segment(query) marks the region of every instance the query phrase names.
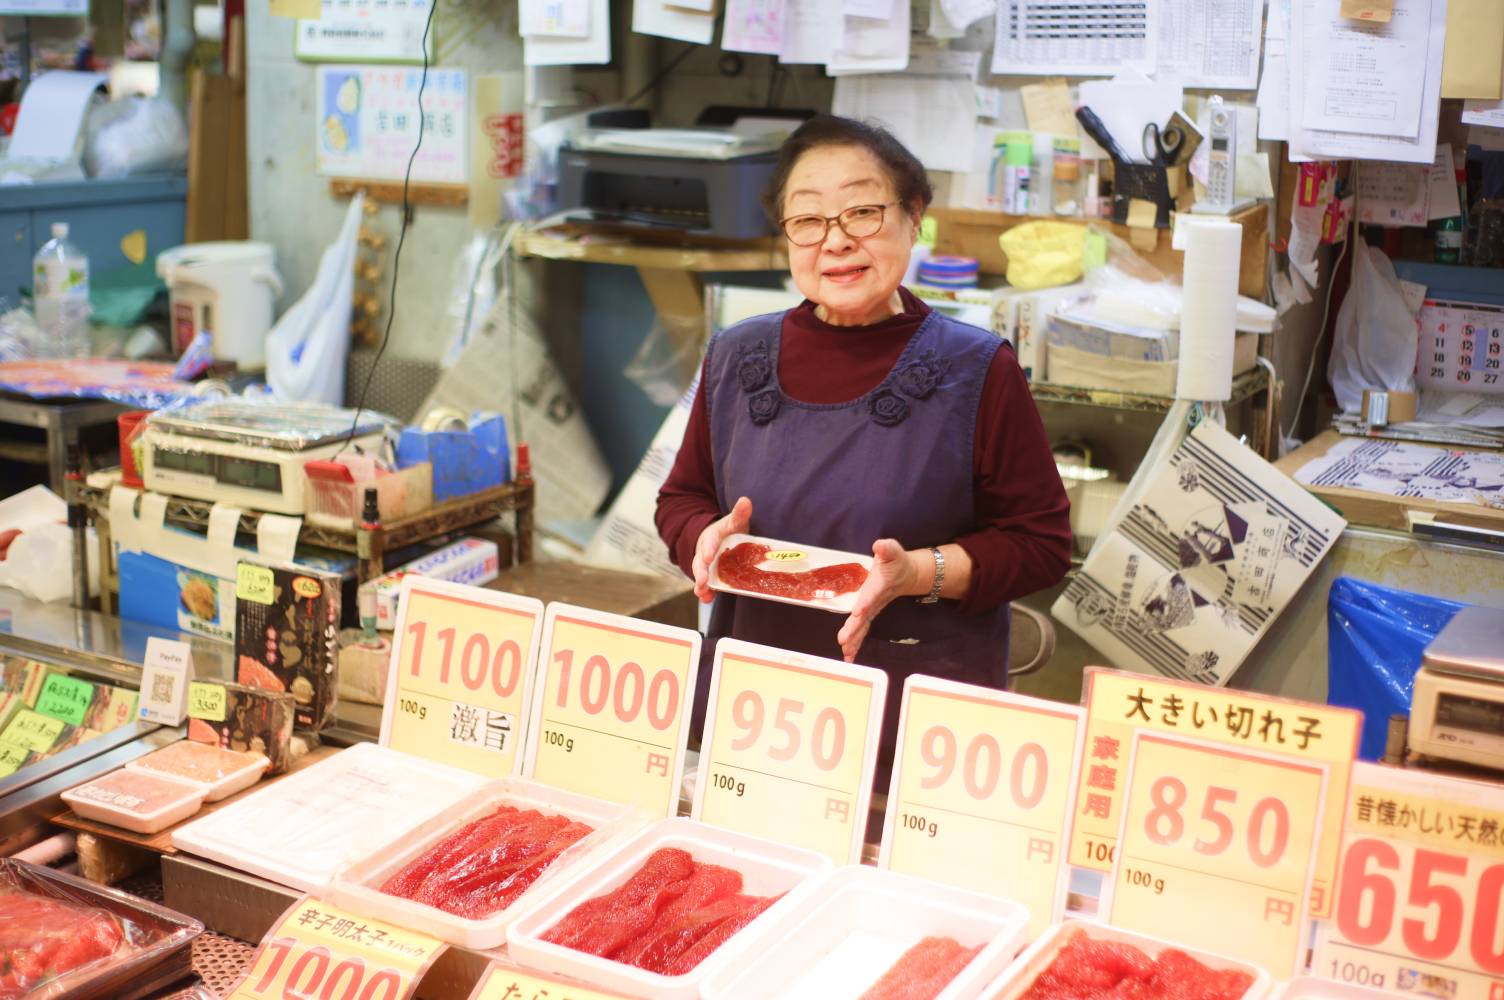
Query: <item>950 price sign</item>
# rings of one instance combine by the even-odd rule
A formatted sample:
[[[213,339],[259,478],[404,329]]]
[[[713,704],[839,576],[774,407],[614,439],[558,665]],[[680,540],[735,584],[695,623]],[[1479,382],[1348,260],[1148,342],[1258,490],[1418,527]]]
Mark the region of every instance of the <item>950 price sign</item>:
[[[1278,979],[1290,978],[1303,963],[1307,941],[1307,908],[1328,778],[1326,766],[1140,731],[1133,742],[1117,857],[1101,909],[1106,923],[1137,932],[1163,935],[1165,927],[1175,927],[1175,937],[1189,946],[1240,958],[1266,968]]]
[[[655,816],[672,816],[677,812],[688,733],[686,707],[691,705],[700,652],[700,634],[691,630],[560,604],[550,604],[546,613],[539,685],[532,707],[526,775],[553,786],[636,807]]]
[[[725,638],[717,646],[693,811],[695,820],[822,852],[839,864],[859,862],[870,797],[888,677],[882,671]]]
[[[1362,762],[1356,764],[1349,798],[1334,916],[1319,935],[1313,966],[1315,975],[1355,985],[1416,995],[1497,1000],[1504,997],[1504,847],[1499,836],[1504,819],[1504,790],[1496,785],[1388,768]]]
[[[409,575],[403,578],[380,742],[415,755],[493,777],[516,775],[521,768],[524,724],[535,671],[544,607],[535,599]]]
[[[248,970],[230,993],[229,1000],[400,1000],[412,996],[425,971],[446,946],[432,937],[352,913],[312,897],[304,897],[285,913],[264,938]]]
[[[1030,937],[1035,937],[1060,916],[1069,872],[1065,863],[1084,712],[1079,708],[915,674],[906,680],[895,764],[888,799],[880,864],[893,870],[1019,900],[1031,912]]]

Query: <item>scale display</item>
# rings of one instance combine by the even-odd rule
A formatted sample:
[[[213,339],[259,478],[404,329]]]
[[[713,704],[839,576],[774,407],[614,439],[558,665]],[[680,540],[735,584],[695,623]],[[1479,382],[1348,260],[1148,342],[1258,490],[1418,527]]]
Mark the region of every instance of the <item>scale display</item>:
[[[1504,735],[1504,703],[1473,697],[1443,692],[1438,695],[1435,719],[1438,726],[1492,735]]]
[[[274,463],[202,451],[182,450],[159,447],[154,452],[154,461],[159,469],[210,477],[222,484],[275,493],[282,492],[282,470]]]

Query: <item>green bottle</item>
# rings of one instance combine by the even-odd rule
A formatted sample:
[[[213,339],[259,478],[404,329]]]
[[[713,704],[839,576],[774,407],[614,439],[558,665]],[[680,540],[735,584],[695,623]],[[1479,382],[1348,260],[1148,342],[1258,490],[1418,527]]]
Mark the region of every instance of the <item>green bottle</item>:
[[[1434,229],[1434,260],[1438,263],[1455,264],[1459,262],[1462,243],[1462,220],[1460,216],[1452,216],[1437,220]]]

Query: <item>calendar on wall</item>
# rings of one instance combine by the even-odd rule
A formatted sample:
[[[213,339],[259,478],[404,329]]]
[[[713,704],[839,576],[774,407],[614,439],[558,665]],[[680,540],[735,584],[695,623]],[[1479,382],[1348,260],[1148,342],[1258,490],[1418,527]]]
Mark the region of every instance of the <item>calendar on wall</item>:
[[[1428,388],[1504,394],[1504,306],[1426,299],[1420,313],[1416,381],[1419,386]]]

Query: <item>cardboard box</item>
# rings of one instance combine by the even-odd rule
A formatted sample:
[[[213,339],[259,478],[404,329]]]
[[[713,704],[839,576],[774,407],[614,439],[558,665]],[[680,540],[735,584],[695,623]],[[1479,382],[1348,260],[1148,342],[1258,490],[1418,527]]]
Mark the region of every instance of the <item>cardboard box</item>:
[[[243,560],[237,566],[235,617],[235,649],[239,684],[293,694],[296,727],[318,731],[328,721],[337,695],[336,674],[341,603],[341,577],[294,565],[269,565]]]
[[[375,589],[377,600],[377,628],[391,631],[395,626],[402,578],[409,574],[464,584],[480,585],[495,579],[499,574],[499,553],[495,542],[476,538],[464,538],[405,565],[365,585]]]
[[[1048,354],[1048,382],[1061,385],[1163,396],[1174,396],[1178,371],[1178,361],[1149,361],[1110,357],[1053,343]],[[1258,334],[1241,334],[1236,335],[1233,367],[1235,375],[1247,371],[1257,364]]]
[[[1030,381],[1044,381],[1046,376],[1048,323],[1055,310],[1084,293],[1083,286],[1079,283],[1052,288],[1028,290],[1007,287],[998,289],[994,294],[993,330],[1014,345],[1018,361]]]

